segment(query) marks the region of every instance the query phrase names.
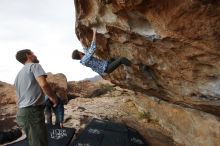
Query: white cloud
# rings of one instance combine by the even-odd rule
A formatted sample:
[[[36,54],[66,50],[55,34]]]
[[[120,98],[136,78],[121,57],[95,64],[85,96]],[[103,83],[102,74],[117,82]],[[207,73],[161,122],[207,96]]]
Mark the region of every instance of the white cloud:
[[[74,25],[75,21],[74,7],[73,0],[12,0],[0,0],[0,69],[0,81],[8,82],[9,83],[13,83],[15,76],[22,66],[15,58],[15,54],[18,50],[22,49],[27,48],[31,49],[37,56],[46,72],[59,73],[64,73],[69,81],[74,80],[80,80],[97,75],[89,68],[84,67],[77,61],[73,61],[71,58],[71,54],[73,49],[77,48],[81,49],[81,46],[75,35]]]

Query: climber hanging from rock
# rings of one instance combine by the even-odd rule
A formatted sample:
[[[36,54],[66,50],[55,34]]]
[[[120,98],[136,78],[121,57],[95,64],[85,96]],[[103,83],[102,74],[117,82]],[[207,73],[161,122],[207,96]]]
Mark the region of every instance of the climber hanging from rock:
[[[109,73],[113,72],[116,68],[123,64],[127,66],[131,66],[131,61],[124,57],[116,57],[112,58],[109,60],[102,60],[94,57],[93,54],[95,53],[96,49],[96,28],[93,28],[93,36],[91,44],[92,45],[88,48],[87,49],[84,45],[83,47],[84,53],[80,51],[76,50],[73,51],[72,55],[72,59],[79,60],[81,64],[87,67],[89,67],[94,71],[101,75],[102,75],[105,73]],[[81,38],[80,40],[83,46],[83,44]]]

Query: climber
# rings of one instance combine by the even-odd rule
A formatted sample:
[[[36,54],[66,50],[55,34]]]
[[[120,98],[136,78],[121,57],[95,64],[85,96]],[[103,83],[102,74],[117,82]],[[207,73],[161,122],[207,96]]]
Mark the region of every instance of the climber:
[[[85,53],[82,52],[77,50],[74,50],[72,54],[72,59],[79,60],[81,61],[79,62],[85,66],[89,67],[94,71],[101,75],[102,75],[105,73],[109,73],[113,72],[116,68],[122,64],[127,65],[125,66],[129,66],[131,65],[131,61],[124,57],[116,57],[112,58],[109,60],[101,60],[97,58],[93,57],[94,52],[95,54],[96,48],[96,28],[93,28],[93,37],[91,45],[89,48],[85,48],[87,47],[83,46],[83,49]],[[80,40],[82,44],[83,45],[82,40]]]

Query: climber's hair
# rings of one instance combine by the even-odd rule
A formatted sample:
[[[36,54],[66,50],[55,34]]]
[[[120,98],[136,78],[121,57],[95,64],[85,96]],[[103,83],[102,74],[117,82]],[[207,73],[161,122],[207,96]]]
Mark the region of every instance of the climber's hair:
[[[19,51],[16,53],[16,60],[23,64],[25,64],[25,63],[27,60],[28,59],[27,56],[28,55],[32,53],[32,51],[28,49],[24,49]]]
[[[72,59],[79,60],[81,59],[80,53],[82,53],[80,51],[76,50],[75,49],[72,53]]]

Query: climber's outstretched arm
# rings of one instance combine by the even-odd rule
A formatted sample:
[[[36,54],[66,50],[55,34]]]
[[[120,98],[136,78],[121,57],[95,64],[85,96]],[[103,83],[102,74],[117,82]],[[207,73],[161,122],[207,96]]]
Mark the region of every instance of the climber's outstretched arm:
[[[93,32],[93,37],[92,42],[96,42],[96,33],[97,29],[96,28],[92,28]]]

